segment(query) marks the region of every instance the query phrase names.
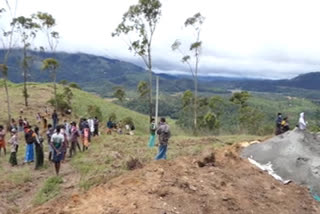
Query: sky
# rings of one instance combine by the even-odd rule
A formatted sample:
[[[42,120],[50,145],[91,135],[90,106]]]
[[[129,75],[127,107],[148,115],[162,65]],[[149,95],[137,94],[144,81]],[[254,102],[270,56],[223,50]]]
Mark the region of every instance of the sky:
[[[152,50],[154,71],[164,73],[185,73],[189,71],[187,66],[181,62],[181,55],[171,50],[172,43],[178,38],[182,43],[182,49],[187,52],[190,43],[195,41],[195,36],[192,30],[184,27],[184,21],[199,11],[205,18],[201,33],[201,39],[203,46],[200,62],[199,75],[241,77],[276,79],[291,78],[299,74],[316,71],[320,71],[320,15],[318,11],[320,7],[320,0],[203,0],[161,0],[162,6],[162,15],[156,30]],[[132,4],[136,4],[139,0],[18,0],[17,15],[27,16],[38,11],[47,12],[53,15],[57,22],[56,30],[60,33],[61,38],[57,49],[60,51],[89,53],[131,62],[144,66],[141,59],[128,50],[125,37],[112,37],[111,34],[121,21],[123,15]],[[0,21],[2,28],[8,20],[3,16]],[[5,6],[5,0],[0,0],[0,8]],[[39,41],[35,40],[34,44],[40,44],[44,41],[40,37]],[[16,0],[7,0],[13,5]]]

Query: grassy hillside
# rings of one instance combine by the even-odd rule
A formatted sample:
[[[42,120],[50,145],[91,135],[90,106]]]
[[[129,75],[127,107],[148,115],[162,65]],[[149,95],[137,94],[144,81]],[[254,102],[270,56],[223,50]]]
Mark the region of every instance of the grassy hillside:
[[[138,113],[103,99],[96,95],[77,89],[72,89],[73,97],[72,102],[73,114],[72,118],[66,118],[69,120],[75,120],[81,117],[87,117],[87,110],[89,105],[94,105],[99,106],[102,112],[104,120],[101,121],[104,126],[110,113],[116,113],[118,121],[127,117],[131,117],[135,124],[137,134],[141,135],[148,134],[149,121],[148,116]],[[52,96],[53,89],[51,84],[45,84],[29,83],[28,88],[30,96],[29,101],[29,107],[25,107],[22,96],[22,91],[23,85],[19,84],[9,83],[9,90],[11,99],[12,113],[13,118],[18,118],[20,114],[20,109],[23,108],[24,112],[23,117],[27,117],[29,121],[33,124],[36,122],[36,117],[37,112],[43,113],[47,105],[50,113],[52,112],[52,108],[47,102]],[[5,92],[2,84],[0,81],[0,103],[4,104],[0,106],[0,123],[4,123],[7,118],[7,107],[5,104]],[[174,135],[182,134],[182,131],[175,125],[174,121],[169,120]],[[58,85],[58,91],[62,91],[63,86]],[[50,118],[49,114],[48,118]]]

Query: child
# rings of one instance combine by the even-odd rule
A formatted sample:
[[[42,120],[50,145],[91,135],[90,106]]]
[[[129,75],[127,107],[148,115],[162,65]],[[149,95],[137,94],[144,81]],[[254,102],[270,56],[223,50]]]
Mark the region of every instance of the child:
[[[18,145],[18,140],[17,131],[16,129],[12,129],[11,132],[11,137],[9,141],[8,142],[11,146],[11,152],[9,162],[12,166],[14,166],[18,165],[17,160]]]
[[[4,129],[3,125],[0,125],[0,157],[1,155],[1,150],[3,147],[4,153],[5,156],[6,154],[6,149],[5,134],[6,134]]]

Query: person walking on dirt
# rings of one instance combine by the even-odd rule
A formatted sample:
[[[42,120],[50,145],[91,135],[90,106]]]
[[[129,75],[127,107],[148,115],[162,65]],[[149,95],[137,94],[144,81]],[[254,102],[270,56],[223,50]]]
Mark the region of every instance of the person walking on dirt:
[[[167,158],[166,154],[167,152],[167,148],[169,139],[171,136],[170,128],[168,124],[167,125],[166,120],[165,118],[161,118],[159,126],[156,132],[158,134],[159,138],[159,144],[158,153],[155,159],[158,160],[162,159],[166,159]]]
[[[12,129],[11,132],[11,137],[8,142],[11,146],[9,164],[10,162],[11,166],[14,166],[18,165],[17,159],[18,145],[19,147],[18,142],[18,138],[17,131],[16,129]]]
[[[80,135],[80,133],[77,127],[76,128],[76,124],[77,123],[73,122],[71,124],[71,135],[70,140],[71,142],[71,146],[69,150],[69,156],[70,158],[77,153],[76,152],[77,146],[80,152],[81,150],[79,143],[78,138]]]
[[[0,125],[0,157],[1,155],[1,151],[3,148],[4,154],[5,156],[6,154],[6,146],[5,137],[6,133],[4,129],[4,126],[2,125]]]
[[[150,122],[150,133],[149,142],[148,146],[151,148],[152,147],[154,147],[155,143],[155,137],[156,127],[155,120],[153,117]]]
[[[281,129],[282,115],[283,114],[279,113],[278,114],[276,121],[276,128],[275,135],[280,135],[281,133]]]
[[[53,126],[54,130],[58,124],[59,120],[58,115],[55,109],[52,115]]]
[[[53,149],[53,160],[55,167],[56,175],[58,176],[59,174],[61,162],[63,158],[63,152],[62,150],[64,141],[65,141],[63,134],[60,133],[61,129],[60,126],[57,126],[56,131],[57,132],[53,134],[51,140],[51,145]]]
[[[47,141],[49,146],[48,145],[49,151],[48,160],[51,161],[52,161],[53,151],[53,149],[51,145],[51,138],[54,133],[54,129],[50,123],[48,126],[48,129],[46,133],[47,137]]]
[[[39,128],[36,126],[34,130],[35,134],[36,141],[35,142],[35,147],[36,159],[35,168],[36,170],[42,167],[43,167],[44,159],[43,142],[44,141],[42,137],[40,136],[39,132]]]
[[[307,128],[307,124],[308,124],[305,120],[304,112],[303,112],[299,114],[301,115],[300,116],[298,126],[300,130],[305,130]]]

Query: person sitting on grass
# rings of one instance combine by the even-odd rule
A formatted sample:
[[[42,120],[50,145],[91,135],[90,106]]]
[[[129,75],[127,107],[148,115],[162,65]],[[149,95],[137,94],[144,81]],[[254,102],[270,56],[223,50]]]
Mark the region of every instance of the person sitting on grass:
[[[0,157],[1,155],[1,151],[3,148],[4,154],[5,156],[6,154],[6,146],[5,137],[6,133],[4,129],[4,126],[2,125],[0,125]]]
[[[289,124],[288,121],[288,117],[285,117],[281,123],[281,132],[284,133],[290,130]]]
[[[16,129],[12,129],[11,132],[11,137],[8,142],[11,146],[11,152],[9,162],[12,165],[10,166],[14,166],[18,165],[17,159],[18,145],[19,147],[18,142],[18,138],[17,131]]]
[[[159,126],[156,133],[158,134],[159,138],[159,144],[158,153],[155,159],[158,160],[162,159],[166,159],[167,157],[166,155],[168,143],[171,136],[170,128],[168,124],[167,125],[166,120],[165,118],[161,118]]]
[[[63,158],[63,153],[62,148],[63,150],[63,145],[65,138],[64,140],[64,135],[60,133],[61,131],[61,127],[59,126],[57,126],[56,131],[57,132],[53,134],[51,138],[51,145],[53,149],[53,157],[52,161],[54,162],[55,170],[57,177],[59,174],[61,162]]]

